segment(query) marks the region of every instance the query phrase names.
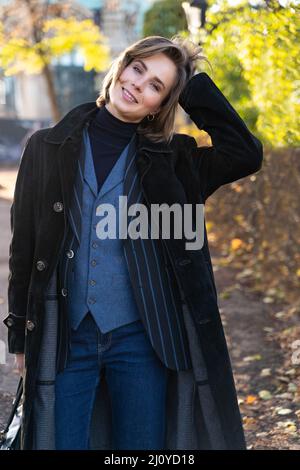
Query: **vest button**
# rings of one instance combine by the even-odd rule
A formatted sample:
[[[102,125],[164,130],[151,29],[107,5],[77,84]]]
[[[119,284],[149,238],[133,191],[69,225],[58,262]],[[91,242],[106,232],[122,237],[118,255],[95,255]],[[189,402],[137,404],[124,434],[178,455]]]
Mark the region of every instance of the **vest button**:
[[[63,203],[58,201],[59,202],[55,202],[53,205],[53,208],[55,212],[62,212],[63,210]]]
[[[98,246],[99,245],[95,242],[93,242],[92,245],[93,248],[97,248]]]
[[[89,304],[95,304],[96,303],[96,299],[94,298],[89,298],[88,301]]]
[[[94,280],[90,280],[90,284],[91,286],[95,286],[96,285],[96,281]]]
[[[68,258],[73,258],[74,256],[74,251],[70,249],[70,250],[67,251],[66,254]]]
[[[26,328],[30,331],[32,331],[35,327],[34,321],[33,323],[31,320],[27,320],[26,324]]]
[[[97,265],[97,264],[96,260],[92,260],[91,263],[91,264],[93,267]]]
[[[62,296],[66,297],[67,295],[67,289],[66,288],[62,288],[61,291]]]
[[[38,271],[43,271],[46,267],[46,262],[42,260],[38,260],[36,264],[36,267]]]

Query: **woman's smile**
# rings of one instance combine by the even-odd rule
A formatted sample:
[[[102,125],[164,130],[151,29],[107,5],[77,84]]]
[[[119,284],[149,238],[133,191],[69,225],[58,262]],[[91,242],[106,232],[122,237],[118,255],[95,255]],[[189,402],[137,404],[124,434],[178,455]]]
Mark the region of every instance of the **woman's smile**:
[[[125,101],[133,103],[137,103],[137,100],[126,88],[122,87],[122,96]]]

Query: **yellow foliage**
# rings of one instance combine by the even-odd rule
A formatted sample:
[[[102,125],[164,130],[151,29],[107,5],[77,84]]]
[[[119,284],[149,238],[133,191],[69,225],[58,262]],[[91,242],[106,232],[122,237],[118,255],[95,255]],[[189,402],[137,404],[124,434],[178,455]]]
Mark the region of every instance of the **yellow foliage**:
[[[234,251],[238,250],[243,245],[243,241],[241,239],[235,238],[231,240],[231,249]]]
[[[255,401],[256,403],[257,397],[254,395],[248,395],[245,401],[245,403],[250,405],[254,403]]]
[[[242,226],[245,222],[245,216],[242,214],[236,214],[238,215],[234,215],[234,217],[233,217],[236,222],[240,225]]]
[[[236,192],[239,193],[243,192],[243,186],[235,182],[231,184],[231,188]]]
[[[30,39],[14,37],[4,38],[3,27],[0,28],[0,66],[4,69],[5,75],[13,75],[22,72],[30,74],[40,73],[45,65],[51,63],[53,59],[77,51],[82,55],[84,63],[84,68],[87,72],[93,69],[98,72],[105,70],[109,67],[110,61],[110,49],[108,45],[108,41],[91,19],[79,21],[72,17],[66,19],[62,18],[57,18],[45,21],[43,25],[43,35],[41,40],[37,43],[32,44]]]
[[[283,8],[274,10],[267,8],[254,8],[247,2],[242,6],[237,4],[238,14],[232,13],[232,5],[224,0],[218,13],[207,10],[207,23],[218,24],[212,34],[207,34],[204,38],[204,52],[213,65],[214,71],[213,77],[232,102],[251,125],[255,125],[254,131],[261,137],[262,141],[276,147],[300,146],[300,128],[296,120],[300,110],[299,90],[300,70],[300,56],[299,52],[300,32],[300,22],[299,7],[292,1]]]
[[[215,224],[211,221],[210,221],[206,222],[207,233],[208,232],[210,232],[214,225]]]

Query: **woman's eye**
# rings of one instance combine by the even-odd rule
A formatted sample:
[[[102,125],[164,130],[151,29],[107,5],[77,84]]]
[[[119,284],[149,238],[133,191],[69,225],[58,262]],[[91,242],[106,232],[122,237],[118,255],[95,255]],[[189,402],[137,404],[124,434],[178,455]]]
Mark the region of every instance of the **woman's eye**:
[[[133,66],[133,69],[139,71],[137,72],[141,73],[141,71],[137,66]],[[157,91],[159,91],[159,87],[156,85],[152,84],[156,90]]]
[[[159,87],[156,85],[152,84],[157,91],[159,91]]]

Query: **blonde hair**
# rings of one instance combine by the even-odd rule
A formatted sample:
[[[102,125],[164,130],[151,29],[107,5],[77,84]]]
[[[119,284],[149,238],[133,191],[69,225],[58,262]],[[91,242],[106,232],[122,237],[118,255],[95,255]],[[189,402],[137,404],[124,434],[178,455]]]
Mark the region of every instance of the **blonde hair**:
[[[178,107],[178,99],[186,83],[193,75],[196,69],[196,61],[205,60],[209,63],[205,56],[201,55],[202,48],[188,39],[175,35],[170,39],[160,36],[149,36],[141,39],[129,46],[114,59],[110,67],[103,80],[99,96],[96,101],[97,106],[101,107],[109,102],[109,89],[112,83],[114,85],[125,68],[135,59],[148,57],[158,53],[163,53],[174,62],[177,69],[177,80],[167,96],[163,99],[160,110],[152,121],[148,121],[147,116],[138,124],[137,133],[142,134],[154,142],[167,141],[168,144],[173,139],[176,112]]]

